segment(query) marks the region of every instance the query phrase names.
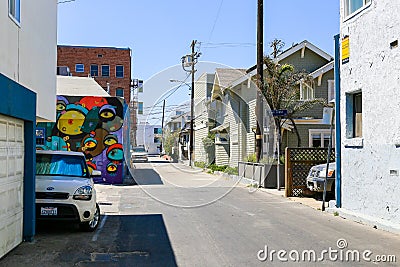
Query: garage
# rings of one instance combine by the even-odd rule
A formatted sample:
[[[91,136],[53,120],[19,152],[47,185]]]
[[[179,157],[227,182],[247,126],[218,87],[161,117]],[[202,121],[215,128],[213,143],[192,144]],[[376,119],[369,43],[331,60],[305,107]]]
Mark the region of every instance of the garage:
[[[0,115],[0,204],[0,258],[16,246],[21,243],[23,239],[24,195],[23,196],[24,180],[24,121],[7,116]]]

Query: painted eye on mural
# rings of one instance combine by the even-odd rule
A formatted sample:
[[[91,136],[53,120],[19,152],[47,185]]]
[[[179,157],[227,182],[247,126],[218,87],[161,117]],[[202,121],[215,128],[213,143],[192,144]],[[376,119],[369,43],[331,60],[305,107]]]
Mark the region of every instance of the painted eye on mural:
[[[62,111],[66,109],[66,107],[64,103],[57,103],[56,108],[57,111]]]
[[[118,142],[116,141],[118,140],[111,138],[107,139],[104,141],[104,143],[105,145],[110,146]]]
[[[90,148],[92,148],[96,146],[97,145],[96,142],[92,141],[88,141],[86,142],[85,143],[85,147]]]
[[[105,110],[104,111],[100,113],[100,115],[102,118],[109,119],[115,117],[115,114],[109,111]]]
[[[107,172],[111,173],[115,173],[117,170],[117,165],[116,165],[113,163],[109,163],[107,166]]]

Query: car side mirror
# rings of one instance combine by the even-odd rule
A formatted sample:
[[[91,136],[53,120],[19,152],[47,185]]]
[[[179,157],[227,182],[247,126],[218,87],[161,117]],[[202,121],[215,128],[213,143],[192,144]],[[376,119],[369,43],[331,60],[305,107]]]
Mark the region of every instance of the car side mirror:
[[[93,170],[91,174],[91,177],[101,177],[102,175],[101,171],[97,170]]]

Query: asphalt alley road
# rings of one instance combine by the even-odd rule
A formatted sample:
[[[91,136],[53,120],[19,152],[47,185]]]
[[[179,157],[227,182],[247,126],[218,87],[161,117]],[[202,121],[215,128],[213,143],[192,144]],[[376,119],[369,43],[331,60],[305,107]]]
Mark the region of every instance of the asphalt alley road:
[[[136,163],[133,172],[139,185],[129,186],[95,185],[103,216],[99,229],[93,233],[82,233],[72,226],[54,224],[39,226],[35,243],[24,243],[0,261],[0,266],[199,266],[316,266],[327,265],[365,266],[379,264],[371,261],[378,259],[393,260],[392,254],[400,261],[400,236],[379,230],[343,219],[266,192],[251,190],[247,187],[220,176],[196,171],[180,164],[171,164],[153,157],[151,163]],[[380,266],[399,266],[398,263],[379,263]],[[353,260],[357,255],[361,256],[358,262]],[[300,261],[294,262],[297,257]]]

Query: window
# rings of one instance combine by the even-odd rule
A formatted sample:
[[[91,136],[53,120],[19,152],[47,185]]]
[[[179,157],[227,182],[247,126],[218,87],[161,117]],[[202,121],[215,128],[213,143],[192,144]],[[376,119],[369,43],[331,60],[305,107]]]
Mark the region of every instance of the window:
[[[345,15],[346,17],[352,14],[366,6],[370,4],[371,2],[371,0],[344,0],[345,6]]]
[[[143,92],[143,80],[139,80],[138,83],[138,92],[141,93]]]
[[[9,14],[12,19],[18,23],[20,23],[20,0],[9,0]]]
[[[86,168],[84,158],[79,156],[62,155],[52,154],[36,154],[36,175],[57,176],[77,176],[82,177],[89,178],[89,173]]]
[[[174,127],[173,131],[180,130],[181,128],[181,123],[180,122],[176,122],[175,124],[174,122]]]
[[[335,87],[334,80],[328,80],[328,102],[329,102],[335,99]]]
[[[153,140],[155,144],[160,144],[161,142],[161,138],[159,137],[154,137]]]
[[[119,78],[123,78],[124,76],[124,66],[120,65],[117,65],[116,68],[116,77]]]
[[[116,96],[123,97],[124,97],[124,92],[123,88],[117,88],[116,91]]]
[[[76,64],[75,67],[75,72],[82,73],[84,72],[84,64]]]
[[[103,65],[101,66],[101,70],[102,74],[101,72],[102,77],[109,77],[110,75],[110,69],[109,65]]]
[[[143,114],[143,102],[138,102],[138,114]]]
[[[358,92],[356,93],[352,93],[346,94],[346,134],[347,138],[353,138],[362,137],[362,92]]]
[[[329,140],[331,136],[330,131],[330,129],[310,129],[309,132],[309,147],[317,147],[315,148],[322,147],[328,147],[329,145]],[[335,138],[334,133],[333,131],[332,147],[336,146],[335,145]]]
[[[215,136],[215,144],[228,144],[229,142],[229,134],[227,133],[217,133]]]
[[[98,69],[98,65],[94,64],[93,63],[90,67],[90,75],[93,77],[98,77],[99,75]]]
[[[310,100],[314,99],[314,88],[309,85],[306,83],[301,83],[300,86],[300,100]]]
[[[354,106],[353,113],[353,137],[362,137],[362,94],[360,93],[356,93],[358,94],[354,94],[353,99],[353,108]]]
[[[154,128],[154,134],[162,134],[162,129],[160,128]]]

